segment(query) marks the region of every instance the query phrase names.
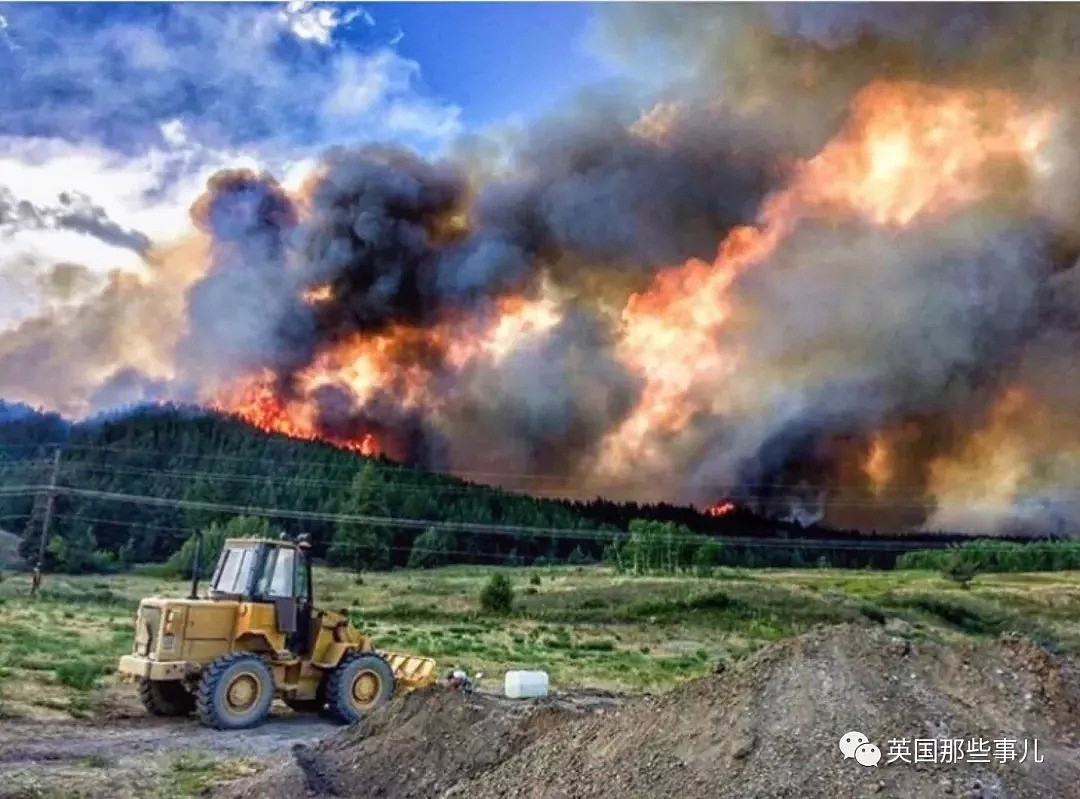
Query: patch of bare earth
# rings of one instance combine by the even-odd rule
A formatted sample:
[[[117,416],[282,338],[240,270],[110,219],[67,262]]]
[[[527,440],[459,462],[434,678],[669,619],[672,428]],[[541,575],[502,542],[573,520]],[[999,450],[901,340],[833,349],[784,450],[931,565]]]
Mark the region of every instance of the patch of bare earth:
[[[220,732],[201,725],[194,718],[162,719],[149,717],[133,698],[121,691],[109,692],[103,699],[116,698],[115,707],[103,703],[93,721],[47,718],[0,721],[0,799],[40,799],[44,797],[132,799],[166,794],[165,789],[189,776],[188,772],[205,771],[222,780],[256,773],[275,757],[287,754],[296,743],[311,743],[340,729],[318,716],[295,714],[281,707],[267,723],[255,729],[236,732]]]
[[[616,703],[512,702],[486,697],[424,691],[396,701],[367,722],[315,744],[294,746],[289,760],[220,791],[222,799],[321,797],[435,797],[564,799],[608,796],[837,799],[860,797],[968,797],[972,799],[1069,799],[1080,796],[1080,681],[1074,666],[1015,636],[965,648],[911,643],[875,628],[843,626],[817,629],[801,637],[769,646],[725,673],[696,680],[666,694]],[[837,741],[849,730],[861,730],[887,754],[890,739],[1039,739],[1040,764],[1029,751],[1026,762],[885,763],[870,768],[842,758]]]

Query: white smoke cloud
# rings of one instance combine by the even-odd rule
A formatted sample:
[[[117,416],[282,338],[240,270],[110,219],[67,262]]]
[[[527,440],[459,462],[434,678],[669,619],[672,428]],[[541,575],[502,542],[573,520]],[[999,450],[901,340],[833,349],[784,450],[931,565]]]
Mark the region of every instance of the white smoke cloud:
[[[374,18],[361,7],[341,13],[339,8],[330,4],[316,4],[307,0],[292,0],[279,15],[279,19],[288,30],[299,39],[317,43],[325,47],[331,44],[334,33],[338,28],[347,26],[353,21],[358,18],[368,25],[374,25]]]

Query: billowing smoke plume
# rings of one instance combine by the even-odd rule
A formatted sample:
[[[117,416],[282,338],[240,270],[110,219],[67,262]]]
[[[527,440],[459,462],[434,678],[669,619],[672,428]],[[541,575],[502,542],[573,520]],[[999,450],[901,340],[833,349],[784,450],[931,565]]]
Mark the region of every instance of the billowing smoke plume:
[[[1080,13],[1067,6],[662,6],[618,7],[608,22],[606,45],[628,64],[654,64],[650,100],[607,92],[591,96],[522,135],[507,164],[477,163],[476,157],[432,161],[389,147],[342,148],[327,153],[301,192],[287,193],[271,176],[231,170],[214,177],[192,214],[209,256],[198,279],[178,282],[184,327],[169,338],[168,368],[116,353],[117,368],[102,371],[96,397],[167,394],[231,410],[264,427],[552,494],[742,503],[797,519],[871,528],[1063,533],[1080,519],[1080,420],[1075,413],[1080,337],[1080,146],[1077,142]],[[41,371],[30,346],[48,348],[74,322],[0,341],[4,391],[19,399],[20,369]]]
[[[306,363],[313,354],[311,316],[298,293],[299,283],[285,263],[285,239],[297,222],[293,203],[270,175],[256,175],[247,170],[218,172],[210,181],[206,193],[191,210],[196,227],[212,239],[207,274],[190,288],[186,297],[190,330],[177,349],[177,360],[183,374],[197,382],[217,383],[241,371],[247,372],[262,366],[283,371]]]

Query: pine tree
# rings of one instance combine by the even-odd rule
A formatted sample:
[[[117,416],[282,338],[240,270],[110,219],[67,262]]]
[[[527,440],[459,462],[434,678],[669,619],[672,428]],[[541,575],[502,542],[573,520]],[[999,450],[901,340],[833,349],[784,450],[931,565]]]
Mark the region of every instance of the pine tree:
[[[386,568],[390,565],[390,542],[393,533],[386,525],[347,521],[337,523],[328,558],[330,564],[350,567],[357,571]],[[354,478],[342,503],[340,510],[341,514],[363,516],[390,516],[383,492],[384,482],[373,462],[368,460]]]

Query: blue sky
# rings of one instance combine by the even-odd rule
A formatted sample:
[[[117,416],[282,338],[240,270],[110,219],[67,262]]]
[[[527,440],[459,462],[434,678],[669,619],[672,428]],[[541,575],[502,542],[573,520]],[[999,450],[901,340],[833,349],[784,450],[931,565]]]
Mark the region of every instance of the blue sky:
[[[580,87],[610,78],[610,66],[587,47],[588,33],[598,10],[594,5],[566,3],[442,3],[361,5],[260,4],[226,5],[200,4],[0,4],[5,23],[0,44],[0,73],[15,77],[0,83],[0,135],[90,139],[119,151],[138,151],[161,140],[161,124],[180,123],[189,137],[214,145],[235,144],[306,146],[383,139],[430,150],[463,132],[540,114]]]
[[[582,86],[608,80],[614,73],[609,64],[590,49],[589,32],[598,11],[594,3],[389,3],[370,7],[377,28],[403,31],[398,51],[422,64],[425,81],[435,93],[461,106],[466,126],[479,126],[517,115],[526,118],[542,113]]]

